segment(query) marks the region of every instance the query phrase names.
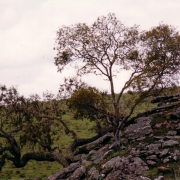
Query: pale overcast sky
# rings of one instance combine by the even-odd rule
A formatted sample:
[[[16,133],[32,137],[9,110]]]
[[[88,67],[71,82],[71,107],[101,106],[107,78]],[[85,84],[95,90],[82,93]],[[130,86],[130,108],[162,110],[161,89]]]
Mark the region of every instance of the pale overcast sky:
[[[118,19],[127,26],[140,25],[140,29],[148,29],[159,24],[161,22],[177,27],[177,30],[180,30],[180,0],[0,0],[0,84],[4,84],[9,87],[13,85],[18,88],[20,94],[27,96],[33,93],[42,94],[42,92],[48,90],[56,94],[58,91],[59,85],[63,80],[64,75],[71,74],[71,70],[67,70],[65,74],[57,73],[57,69],[54,63],[54,57],[56,52],[52,50],[55,44],[56,32],[61,25],[70,25],[76,23],[84,23],[91,24],[100,16],[104,15],[105,16],[109,13],[115,13]],[[92,77],[88,77],[88,80],[91,84],[100,88],[106,88],[107,84],[99,79]],[[125,74],[123,77],[119,77],[116,82],[120,86],[125,79]]]

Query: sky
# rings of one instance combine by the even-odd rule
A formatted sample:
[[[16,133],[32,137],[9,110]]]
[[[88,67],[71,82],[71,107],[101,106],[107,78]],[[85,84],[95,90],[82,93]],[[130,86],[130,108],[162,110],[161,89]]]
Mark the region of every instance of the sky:
[[[57,72],[57,68],[54,64],[54,58],[57,52],[53,50],[55,45],[56,33],[61,26],[66,25],[70,25],[78,23],[83,23],[92,24],[100,16],[106,16],[110,13],[115,13],[117,18],[124,24],[127,26],[139,25],[141,30],[147,30],[162,23],[174,26],[180,31],[180,0],[0,0],[0,84],[9,87],[13,86],[17,88],[20,94],[27,96],[36,93],[40,95],[47,90],[55,94],[58,93],[59,86],[63,81],[64,77],[70,76],[74,73],[72,69],[68,69],[61,73]],[[104,90],[109,88],[109,83],[99,77],[89,76],[83,79],[93,86]],[[122,86],[128,75],[126,73],[117,77],[115,82],[118,87]]]

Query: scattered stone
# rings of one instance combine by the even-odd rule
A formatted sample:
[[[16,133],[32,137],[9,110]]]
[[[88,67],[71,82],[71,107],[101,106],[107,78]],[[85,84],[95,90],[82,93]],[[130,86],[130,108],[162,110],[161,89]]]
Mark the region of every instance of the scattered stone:
[[[106,180],[118,180],[116,179],[122,180],[126,180],[127,179],[124,173],[120,170],[115,170],[117,171],[110,172],[105,179]]]
[[[108,156],[112,154],[113,152],[114,151],[110,150],[108,151],[103,155],[103,159],[104,159]]]
[[[141,141],[145,139],[145,137],[141,137],[136,139],[137,141]]]
[[[166,139],[180,139],[180,136],[175,136],[177,135],[173,136],[165,136]]]
[[[164,139],[164,136],[154,136],[155,141],[156,140],[159,140]]]
[[[67,174],[69,174],[73,172],[78,168],[80,167],[80,162],[76,162],[78,163],[73,163],[69,166],[66,168],[65,168],[58,172],[48,177],[46,180],[53,180],[62,179],[66,179],[67,178]]]
[[[154,179],[155,180],[164,180],[164,176],[160,175],[160,176]]]
[[[179,150],[175,150],[172,156],[172,158],[174,161],[178,161],[180,158],[180,151]]]
[[[128,153],[131,155],[135,157],[139,156],[140,154],[140,150],[135,148],[131,148],[130,152]]]
[[[139,180],[150,180],[152,179],[142,176],[141,177],[140,175]]]
[[[132,140],[136,139],[141,138],[150,134],[153,132],[151,126],[152,118],[150,117],[141,117],[135,120],[136,123],[130,125],[125,129],[124,134],[123,136],[127,138]]]
[[[87,175],[87,179],[93,180],[94,179],[95,180],[100,178],[100,175],[98,171],[95,167],[93,167],[88,171]]]
[[[162,145],[158,144],[149,144],[148,149],[150,150],[154,150],[159,151],[159,147]]]
[[[178,123],[176,127],[176,130],[180,130],[180,123]]]
[[[155,166],[157,163],[156,162],[151,160],[147,160],[147,164],[151,166]]]
[[[169,162],[170,160],[168,157],[164,159],[163,162],[165,164]]]
[[[78,180],[82,179],[83,175],[85,175],[86,169],[84,166],[80,166],[80,167],[76,169],[73,173],[67,180]]]
[[[117,157],[113,158],[112,159],[108,161],[104,164],[101,166],[103,174],[104,173],[105,173],[113,169],[114,166],[116,162],[121,162],[122,161],[122,157],[121,159],[118,155]]]
[[[156,123],[153,127],[154,129],[158,129],[162,128],[163,124],[164,123]]]
[[[170,148],[175,146],[179,146],[180,138],[180,125],[179,120],[172,120],[174,121],[165,120],[165,122],[161,123],[154,121],[152,126],[153,118],[149,117],[139,117],[141,118],[135,119],[134,123],[127,126],[123,131],[121,135],[121,140],[122,144],[121,149],[116,149],[117,154],[122,148],[129,156],[125,157],[117,156],[107,161],[106,159],[110,157],[115,151],[109,147],[113,144],[112,141],[113,137],[112,133],[108,133],[108,134],[91,143],[81,146],[76,152],[79,157],[78,162],[74,163],[58,172],[53,175],[49,176],[46,180],[57,180],[61,179],[74,180],[78,180],[82,179],[89,180],[118,180],[151,180],[150,178],[142,176],[142,174],[152,168],[156,167],[161,164],[158,168],[159,173],[156,178],[153,178],[153,180],[164,180],[162,173],[170,172],[173,169],[165,167],[165,163],[166,164],[170,162],[174,163],[180,160],[180,150],[177,149],[172,152],[174,148]],[[180,109],[170,114],[170,116],[176,119],[179,118],[180,120]],[[166,128],[167,134],[157,132],[162,128]],[[99,163],[102,167],[96,168]],[[160,135],[161,136],[154,136],[153,133]],[[87,167],[91,167],[89,171]]]
[[[160,152],[159,157],[161,158],[167,156],[169,153],[169,149],[164,149]]]
[[[125,157],[119,157],[118,155],[118,158],[114,158],[107,162],[102,166],[103,172],[106,173],[111,170],[113,175],[117,169],[120,170],[118,173],[127,175],[128,174],[140,175],[141,174],[147,170],[149,169],[147,165],[143,160],[138,157],[131,157],[133,156]]]
[[[179,119],[180,117],[180,109],[178,109],[178,110],[169,114],[168,119]]]
[[[150,155],[152,156],[147,156],[146,159],[149,160],[155,160],[156,161],[157,160],[157,156],[155,155]]]
[[[177,141],[172,140],[168,140],[168,141],[163,142],[162,146],[163,148],[177,146],[175,145],[179,145],[179,142]]]
[[[175,136],[177,133],[177,131],[169,131],[167,134],[167,136]]]

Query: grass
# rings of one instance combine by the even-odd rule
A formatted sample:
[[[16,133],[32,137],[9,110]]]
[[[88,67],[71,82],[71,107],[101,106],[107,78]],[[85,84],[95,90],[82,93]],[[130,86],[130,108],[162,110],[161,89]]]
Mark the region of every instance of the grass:
[[[176,176],[177,180],[180,180],[180,163],[178,162],[174,162],[176,163],[168,163],[162,166],[167,167],[170,169],[170,170],[166,172],[162,173],[162,176],[163,174],[165,180],[174,180],[175,178],[174,179],[174,174],[172,170],[172,168],[174,169]],[[153,168],[143,174],[143,176],[148,177],[153,179],[159,176],[160,173],[157,167],[156,167],[154,168]]]
[[[34,178],[38,177],[44,179],[51,175],[52,174],[58,172],[62,167],[59,163],[55,162],[45,162],[29,161],[27,165],[25,167],[21,168],[15,168],[12,162],[7,161],[6,164],[0,172],[0,179],[8,179],[17,180],[27,178]],[[94,136],[96,134],[94,130],[95,122],[91,122],[87,119],[83,120],[76,120],[72,119],[72,116],[68,115],[64,115],[63,120],[67,123],[68,127],[76,132],[78,136],[82,138],[86,138]],[[68,135],[66,134],[62,131],[60,131],[60,138],[59,140],[55,142],[55,146],[59,146],[64,154],[66,153],[66,149],[72,141],[72,138]],[[140,112],[146,111],[151,108],[155,106],[155,105],[150,104],[150,98],[149,101],[145,102],[139,106],[136,110],[133,115]],[[105,160],[118,156],[125,156],[126,152],[123,150],[118,152],[114,152]],[[131,100],[130,96],[129,94],[125,94],[121,102],[123,104],[129,104],[124,102]],[[147,176],[154,176],[158,173],[157,169],[153,169],[148,172]],[[29,151],[30,150],[26,147],[23,151],[24,153]],[[88,168],[89,168],[93,165],[89,163]],[[177,168],[176,166],[175,169],[180,168],[180,164]],[[100,165],[95,165],[99,167],[96,168],[100,168]],[[167,175],[167,177],[171,177],[171,175]]]
[[[29,161],[27,165],[23,168],[15,168],[12,164],[11,162],[7,162],[5,166],[0,173],[0,179],[7,179],[18,180],[24,178],[35,178],[39,177],[42,178],[46,178],[50,175],[59,171],[62,167],[59,163],[53,162],[54,163],[46,162],[41,162],[33,161]]]
[[[0,179],[8,179],[17,180],[25,178],[36,178],[38,177],[44,179],[51,175],[52,174],[58,172],[61,168],[62,170],[62,165],[56,162],[39,162],[32,160],[28,162],[28,163],[25,167],[21,168],[15,168],[11,161],[7,161],[5,165],[0,172]],[[66,115],[63,118],[67,123],[70,128],[76,132],[79,137],[86,138],[94,136],[96,134],[95,131],[92,131],[93,127],[94,127],[95,123],[90,121],[86,119],[82,120],[73,120],[70,116]],[[55,145],[60,147],[65,155],[66,149],[71,142],[72,142],[72,138],[68,135],[62,132],[61,131],[61,136],[59,140],[60,141],[56,141]],[[28,152],[28,148],[25,148],[23,153]]]

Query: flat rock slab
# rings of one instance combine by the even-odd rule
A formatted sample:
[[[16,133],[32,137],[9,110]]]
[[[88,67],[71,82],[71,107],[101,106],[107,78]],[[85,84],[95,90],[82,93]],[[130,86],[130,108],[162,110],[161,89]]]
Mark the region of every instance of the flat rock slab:
[[[163,148],[176,146],[179,145],[179,142],[174,140],[167,140],[169,141],[164,141],[162,145]]]
[[[80,166],[80,167],[76,169],[73,173],[67,180],[81,180],[83,176],[84,176],[86,172],[86,168],[84,166]]]
[[[141,117],[135,120],[136,123],[130,125],[125,129],[124,133],[124,137],[128,137],[126,138],[134,140],[136,139],[137,140],[139,138],[145,137],[147,135],[151,134],[153,131],[151,127],[152,118],[150,117]]]

